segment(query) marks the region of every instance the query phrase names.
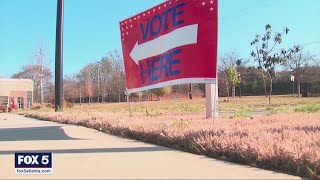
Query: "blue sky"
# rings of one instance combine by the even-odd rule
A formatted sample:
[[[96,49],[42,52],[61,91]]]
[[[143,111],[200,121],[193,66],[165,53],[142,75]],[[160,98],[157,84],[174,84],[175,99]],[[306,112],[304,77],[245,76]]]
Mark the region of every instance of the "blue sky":
[[[320,0],[244,0],[240,1],[236,0],[219,0],[219,56],[229,51],[236,50],[242,58],[248,59],[251,51],[250,42],[254,37],[256,33],[263,33],[264,27],[268,23],[272,25],[274,31],[281,31],[284,26],[289,27],[290,33],[284,37],[283,43],[283,47],[290,47],[296,44],[306,44],[317,42],[306,46],[305,49],[320,57]],[[65,0],[64,35],[64,74],[69,75],[77,72],[88,63],[98,61],[110,51],[116,49],[121,50],[118,22],[124,19],[148,8],[163,2],[163,0],[142,0],[138,1],[126,0],[119,1],[113,0]],[[46,60],[52,62],[51,67],[54,71],[55,35],[56,11],[56,0],[0,0],[0,76],[9,77],[20,70],[23,65],[31,63],[33,53],[36,47],[42,42],[46,51]]]

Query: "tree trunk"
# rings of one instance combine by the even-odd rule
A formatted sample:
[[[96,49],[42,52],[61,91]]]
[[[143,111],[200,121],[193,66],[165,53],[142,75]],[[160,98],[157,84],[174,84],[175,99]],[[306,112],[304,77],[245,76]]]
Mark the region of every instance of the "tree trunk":
[[[192,84],[189,84],[189,94],[188,92],[189,96],[189,99],[192,100]]]
[[[224,73],[225,77],[225,85],[227,90],[227,94],[228,100],[229,102],[230,93],[230,89],[227,77],[226,73],[225,75]]]
[[[300,79],[297,79],[297,87],[298,93],[298,97],[301,98],[301,83]]]
[[[273,81],[271,77],[270,80],[270,84],[269,97],[269,105],[271,105],[271,98],[273,86]]]
[[[263,74],[263,70],[261,70],[260,74],[261,74],[263,81],[264,89],[265,97],[268,97],[267,93],[267,89],[266,84],[265,75]]]
[[[44,78],[40,77],[40,96],[41,106],[44,102],[44,98],[43,87],[43,79]],[[42,74],[41,75],[42,77]]]
[[[227,86],[227,94],[228,100],[229,102],[230,92],[230,88],[231,87]]]
[[[236,87],[234,86],[232,86],[232,98],[235,98],[236,91]]]

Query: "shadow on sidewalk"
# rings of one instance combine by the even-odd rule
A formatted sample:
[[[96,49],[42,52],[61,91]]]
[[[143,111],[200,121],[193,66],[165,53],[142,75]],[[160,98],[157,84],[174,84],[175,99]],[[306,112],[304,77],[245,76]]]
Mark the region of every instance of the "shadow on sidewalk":
[[[51,152],[54,154],[70,154],[89,153],[115,153],[134,152],[136,153],[141,152],[150,152],[169,151],[175,151],[167,148],[155,146],[156,147],[135,147],[115,148],[98,148],[78,149],[71,149],[51,150],[37,150],[37,151],[33,150],[20,150],[18,151],[22,153],[25,152],[31,153],[34,152],[39,152],[39,151],[44,152]],[[16,153],[16,151],[0,151],[0,155],[8,155]]]
[[[0,142],[3,141],[31,141],[52,140],[79,140],[70,137],[67,135],[65,133],[61,126],[49,126],[45,127],[41,127],[21,128],[16,128],[0,129]]]

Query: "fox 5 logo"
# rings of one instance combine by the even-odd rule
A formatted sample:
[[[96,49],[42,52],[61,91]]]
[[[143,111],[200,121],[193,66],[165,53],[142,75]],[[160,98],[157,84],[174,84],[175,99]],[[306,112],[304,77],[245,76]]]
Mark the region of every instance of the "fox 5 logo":
[[[15,168],[52,168],[52,153],[15,153]]]

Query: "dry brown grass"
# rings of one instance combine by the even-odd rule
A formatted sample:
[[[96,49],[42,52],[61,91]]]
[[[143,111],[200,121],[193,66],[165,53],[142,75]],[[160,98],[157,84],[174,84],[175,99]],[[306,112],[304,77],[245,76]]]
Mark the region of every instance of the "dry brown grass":
[[[50,121],[80,125],[92,128],[112,134],[131,138],[198,154],[202,154],[211,157],[292,174],[305,177],[308,173],[306,166],[313,168],[320,165],[320,113],[295,113],[294,109],[306,103],[315,104],[320,100],[316,98],[310,99],[298,99],[282,97],[278,97],[273,100],[275,106],[271,108],[283,107],[287,108],[287,112],[274,115],[265,116],[259,115],[246,118],[237,118],[233,119],[225,118],[218,118],[213,124],[212,120],[206,120],[203,118],[204,114],[204,100],[186,101],[187,100],[173,101],[131,103],[130,112],[128,112],[128,103],[100,105],[87,105],[77,106],[62,113],[54,113],[52,109],[43,109],[40,111],[30,111],[18,112],[24,115]],[[250,98],[237,99],[227,103],[220,102],[220,107],[230,111],[242,108],[268,108],[266,98],[265,102],[261,102],[265,98],[249,97]]]

